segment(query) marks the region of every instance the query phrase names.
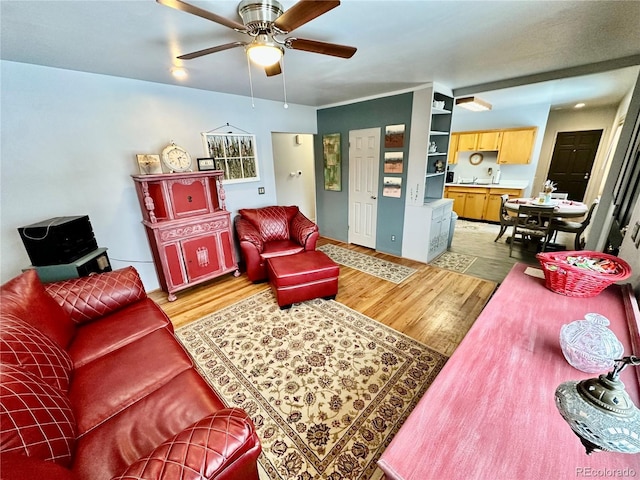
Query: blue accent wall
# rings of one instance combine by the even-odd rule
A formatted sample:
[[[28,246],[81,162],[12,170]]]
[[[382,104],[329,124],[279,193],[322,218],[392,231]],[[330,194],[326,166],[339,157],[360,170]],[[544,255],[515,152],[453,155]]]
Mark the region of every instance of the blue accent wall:
[[[315,159],[317,214],[317,222],[322,236],[346,242],[348,241],[349,152],[349,131],[371,128],[380,128],[381,145],[379,171],[378,206],[376,242],[376,250],[394,255],[401,256],[402,238],[406,189],[406,177],[409,147],[409,138],[413,93],[408,93],[375,99],[342,106],[319,109],[317,113],[318,135],[314,138]],[[341,133],[342,183],[342,191],[325,191],[324,182],[322,141],[324,134]],[[402,177],[402,194],[400,199],[382,196],[384,173],[384,151],[404,151],[403,174],[385,174],[394,177]],[[400,149],[396,148],[385,149],[384,142],[385,125],[405,124],[404,146]],[[393,234],[395,241],[390,241]]]

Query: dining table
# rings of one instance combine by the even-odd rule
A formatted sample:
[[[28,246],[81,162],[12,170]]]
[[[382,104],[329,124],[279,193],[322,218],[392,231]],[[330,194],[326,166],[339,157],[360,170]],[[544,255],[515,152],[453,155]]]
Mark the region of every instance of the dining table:
[[[574,218],[583,217],[587,213],[589,208],[587,204],[578,201],[555,199],[551,199],[549,203],[540,203],[538,198],[510,198],[505,204],[506,210],[511,213],[516,213],[518,210],[520,205],[535,206],[546,206],[553,205],[554,207],[553,216],[560,218]]]

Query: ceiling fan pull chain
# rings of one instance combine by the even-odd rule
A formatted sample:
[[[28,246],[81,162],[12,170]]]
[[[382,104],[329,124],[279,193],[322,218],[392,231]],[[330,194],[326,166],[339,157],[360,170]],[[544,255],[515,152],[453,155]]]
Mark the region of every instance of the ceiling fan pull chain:
[[[281,59],[282,65],[282,76],[283,80],[284,100],[284,108],[288,110],[288,106],[286,92],[286,83],[285,72],[284,57],[283,55]]]
[[[247,60],[248,72],[249,76],[250,86],[251,98],[252,108],[255,108],[254,99],[253,88],[252,81],[251,68],[250,61],[248,55],[245,55]]]

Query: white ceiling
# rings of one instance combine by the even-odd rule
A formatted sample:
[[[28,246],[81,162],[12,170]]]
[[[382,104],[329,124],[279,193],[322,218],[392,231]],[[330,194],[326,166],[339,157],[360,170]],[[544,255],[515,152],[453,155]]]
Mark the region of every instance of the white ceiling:
[[[267,78],[262,70],[251,68],[254,97],[282,101],[284,79],[288,103],[321,106],[403,90],[433,82],[455,89],[524,77],[519,83],[531,83],[529,76],[567,69],[573,74],[589,72],[570,68],[599,63],[592,71],[617,70],[498,91],[489,86],[477,89],[497,109],[502,104],[547,103],[563,107],[582,100],[590,106],[615,104],[634,86],[639,67],[617,68],[640,63],[640,1],[429,1],[343,0],[341,5],[293,32],[300,37],[354,46],[359,50],[350,60],[286,49],[284,75]],[[159,4],[152,0],[76,1],[0,0],[1,59],[191,87],[246,96],[251,95],[246,57],[241,47],[182,62],[174,57],[197,50],[248,38],[221,25]],[[217,0],[188,2],[238,22],[237,1]],[[170,75],[171,66],[183,64],[190,72],[182,83]],[[281,1],[286,10],[296,2]]]

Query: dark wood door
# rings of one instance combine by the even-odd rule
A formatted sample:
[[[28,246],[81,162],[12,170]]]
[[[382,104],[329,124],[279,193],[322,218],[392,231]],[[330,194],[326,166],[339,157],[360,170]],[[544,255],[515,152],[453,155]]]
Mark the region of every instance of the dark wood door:
[[[591,130],[588,131],[562,132],[558,133],[549,170],[548,177],[552,182],[557,183],[557,192],[567,192],[570,200],[583,201],[585,193],[603,130]]]

